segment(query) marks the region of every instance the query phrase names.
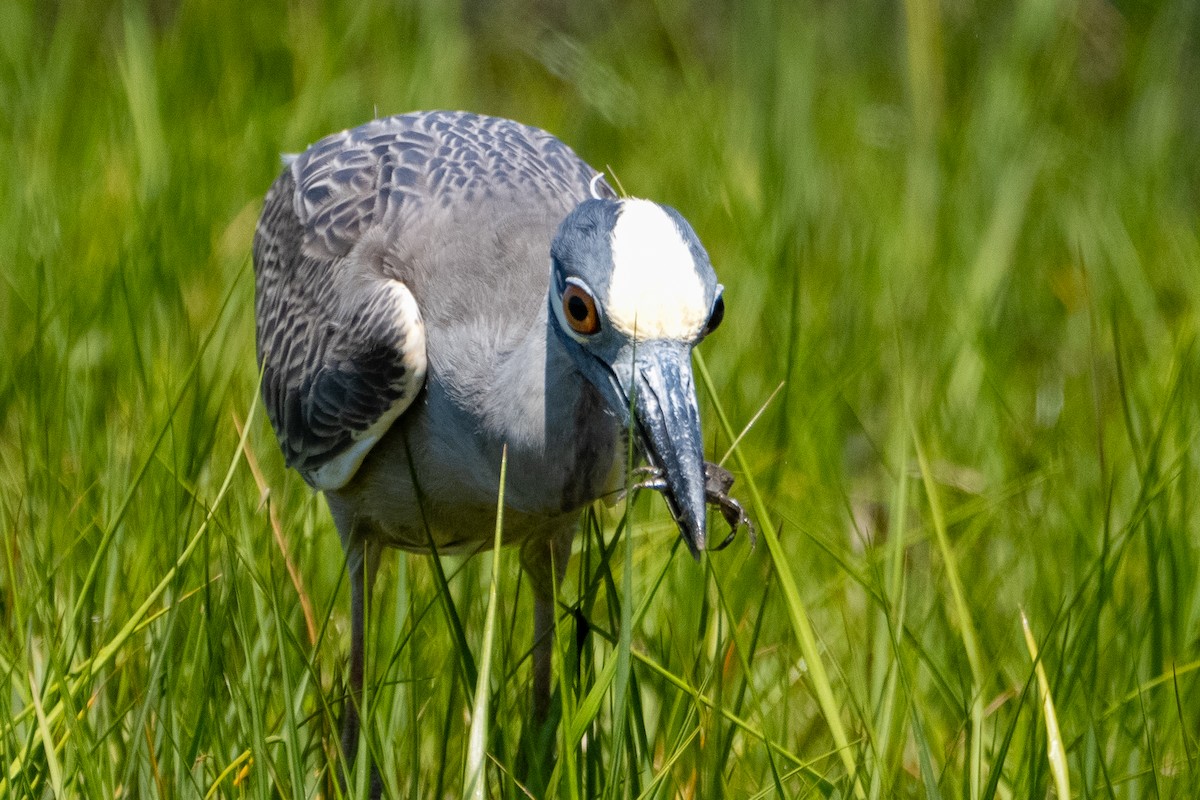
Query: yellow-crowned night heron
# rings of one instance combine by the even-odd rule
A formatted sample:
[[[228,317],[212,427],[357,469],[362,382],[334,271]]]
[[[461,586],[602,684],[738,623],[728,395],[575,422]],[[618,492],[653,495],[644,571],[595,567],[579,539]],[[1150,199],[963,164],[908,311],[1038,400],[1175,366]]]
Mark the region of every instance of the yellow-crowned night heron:
[[[362,684],[364,600],[382,546],[443,553],[474,550],[492,541],[502,448],[508,446],[504,541],[518,545],[535,594],[533,716],[543,720],[549,707],[554,578],[562,576],[581,507],[623,486],[627,429],[650,464],[650,485],[663,491],[684,539],[695,556],[706,546],[706,501],[717,502],[734,527],[744,516],[727,495],[727,474],[705,463],[689,353],[723,318],[722,290],[695,232],[676,210],[645,200],[618,198],[601,176],[554,136],[512,121],[453,111],[396,115],[327,137],[292,159],[267,195],[255,238],[257,340],[264,402],[288,464],[325,495],[347,555],[352,599],[351,687],[355,698],[344,715],[343,746],[348,759],[357,750],[357,697]]]

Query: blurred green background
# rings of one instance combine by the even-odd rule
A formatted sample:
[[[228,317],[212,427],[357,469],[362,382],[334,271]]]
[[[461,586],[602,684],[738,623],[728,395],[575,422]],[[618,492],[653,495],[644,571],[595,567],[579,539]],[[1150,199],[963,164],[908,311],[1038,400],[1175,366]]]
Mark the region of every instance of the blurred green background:
[[[631,534],[618,536],[612,511],[590,516],[562,594],[563,694],[599,700],[558,742],[559,768],[538,791],[563,797],[1025,797],[1074,797],[1200,797],[1200,455],[1200,366],[1195,342],[1200,298],[1200,3],[1069,0],[853,2],[278,2],[30,3],[0,2],[0,334],[0,796],[334,797],[348,614],[340,548],[322,501],[286,470],[261,411],[237,446],[256,393],[250,244],[262,196],[280,168],[279,155],[376,116],[427,108],[465,108],[547,128],[626,190],[677,206],[698,230],[727,289],[726,323],[701,349],[715,388],[701,397],[713,456],[729,448],[717,405],[740,432],[737,496],[756,485],[779,548],[738,542],[697,566],[680,551],[660,500],[636,503]],[[463,662],[426,556],[391,556],[381,575],[373,640],[372,742],[389,796],[459,797],[471,692],[449,665]],[[513,553],[505,554],[488,796],[522,797],[530,602]],[[469,647],[478,646],[490,572],[489,557],[445,562]],[[603,668],[614,659],[630,669],[630,697],[603,684]],[[1048,690],[1043,700],[1019,617],[1027,613]],[[631,605],[643,613],[623,646],[617,629]],[[835,709],[823,702],[813,654],[825,670]],[[1048,738],[1044,707],[1055,708],[1061,739]]]

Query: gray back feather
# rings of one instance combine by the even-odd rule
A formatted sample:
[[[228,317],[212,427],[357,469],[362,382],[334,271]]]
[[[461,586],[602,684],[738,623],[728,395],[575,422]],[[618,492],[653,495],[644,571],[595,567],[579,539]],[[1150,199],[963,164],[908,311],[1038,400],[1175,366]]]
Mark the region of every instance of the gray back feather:
[[[587,194],[595,172],[560,141],[545,132],[507,120],[456,112],[428,112],[384,118],[325,138],[292,159],[267,196],[255,238],[257,335],[265,405],[287,461],[313,483],[315,471],[354,446],[378,422],[414,397],[412,331],[397,323],[387,284],[398,281],[413,293],[425,324],[431,380],[440,380],[451,391],[474,396],[486,385],[485,370],[522,335],[545,302],[549,265],[549,244],[558,222]],[[612,197],[612,189],[600,180],[598,191]]]

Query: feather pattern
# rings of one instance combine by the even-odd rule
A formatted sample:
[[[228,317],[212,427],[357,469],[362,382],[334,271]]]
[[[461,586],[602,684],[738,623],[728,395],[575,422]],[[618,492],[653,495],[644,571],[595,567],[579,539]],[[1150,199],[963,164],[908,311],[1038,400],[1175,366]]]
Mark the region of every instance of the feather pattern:
[[[694,318],[708,318],[720,286],[692,228],[672,210],[619,200],[604,178],[549,133],[511,121],[456,112],[428,112],[383,118],[322,139],[299,155],[284,157],[284,169],[268,193],[255,237],[257,347],[265,406],[287,462],[325,496],[346,551],[351,597],[350,691],[342,728],[342,751],[351,763],[358,748],[364,655],[364,607],[381,545],[441,553],[474,551],[494,537],[497,495],[503,484],[505,543],[519,544],[535,598],[532,705],[535,727],[545,724],[549,709],[556,584],[563,579],[581,506],[615,493],[627,463],[630,398],[637,399],[642,449],[663,467],[655,472],[693,552],[704,545],[704,478],[696,401],[687,357],[702,334]],[[566,333],[564,282],[568,274],[597,293],[592,302],[613,312],[586,343]],[[651,316],[664,338],[643,342],[635,365],[636,322]],[[648,280],[665,267],[675,267],[663,281]],[[633,319],[633,334],[623,331],[617,319]],[[726,519],[740,507],[725,497]]]
[[[394,262],[397,240],[407,238],[408,249],[422,231],[434,230],[465,209],[480,209],[541,197],[557,205],[583,192],[597,174],[560,141],[540,130],[507,120],[459,112],[428,112],[383,118],[324,138],[290,160],[268,194],[255,236],[257,342],[265,406],[287,462],[318,490],[339,489],[351,480],[369,451],[419,395],[427,372],[424,293]],[[603,180],[598,189],[607,196],[616,196]]]

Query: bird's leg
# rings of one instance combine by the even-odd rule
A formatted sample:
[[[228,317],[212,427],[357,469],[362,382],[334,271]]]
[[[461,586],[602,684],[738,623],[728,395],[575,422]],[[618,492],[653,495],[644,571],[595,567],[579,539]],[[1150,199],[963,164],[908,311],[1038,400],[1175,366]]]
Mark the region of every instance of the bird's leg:
[[[531,697],[534,725],[540,727],[545,723],[548,717],[550,704],[553,640],[555,628],[555,601],[552,595],[548,597],[535,590],[534,597],[534,625],[532,653],[532,678]]]
[[[367,605],[378,566],[379,546],[370,539],[352,535],[347,542],[346,551],[351,603],[351,638],[349,672],[350,695],[343,711],[341,743],[347,766],[346,775],[350,773],[349,767],[354,764],[360,743],[365,651],[365,628]],[[371,797],[378,796],[378,774],[372,766],[371,773]]]
[[[553,767],[554,759],[553,733],[550,729],[552,686],[552,656],[554,651],[556,622],[556,591],[565,574],[574,532],[572,526],[547,539],[535,538],[526,541],[521,552],[522,565],[530,580],[534,603],[534,627],[532,648],[531,717],[522,734],[523,745],[517,769],[518,778],[534,796],[541,796]]]
[[[351,626],[349,672],[350,696],[344,708],[342,724],[342,750],[348,764],[352,764],[356,756],[359,739],[361,695],[364,669],[365,631],[365,590],[363,549],[361,543],[352,551],[347,553],[351,610]]]
[[[556,591],[565,576],[574,530],[570,528],[545,542],[529,543],[522,550],[523,565],[530,578],[534,596],[534,639],[532,649],[532,699],[533,719],[538,728],[545,723],[549,715],[551,692],[551,670],[556,614]]]

